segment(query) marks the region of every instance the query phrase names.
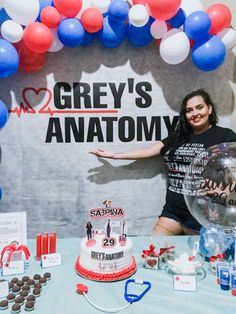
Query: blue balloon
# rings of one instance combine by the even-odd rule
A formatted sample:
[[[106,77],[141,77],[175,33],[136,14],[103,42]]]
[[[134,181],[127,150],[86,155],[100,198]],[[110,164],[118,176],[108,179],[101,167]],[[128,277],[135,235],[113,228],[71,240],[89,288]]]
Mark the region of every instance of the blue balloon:
[[[7,20],[11,20],[11,19],[6,12],[5,9],[1,9],[0,12],[0,26]]]
[[[170,19],[165,22],[167,22],[174,28],[178,28],[184,24],[186,18],[186,14],[183,9],[180,8],[176,14],[175,16]]]
[[[184,31],[189,38],[196,40],[200,39],[207,36],[211,26],[211,22],[210,18],[208,14],[202,11],[196,11],[187,16],[185,20],[184,25]]]
[[[0,201],[2,199],[3,191],[1,187],[0,190]]]
[[[126,30],[126,26],[122,23],[117,23],[112,20],[108,16],[103,19],[103,26],[101,30],[97,33],[97,37],[100,43],[107,48],[114,48],[119,46],[123,41],[125,37]]]
[[[67,47],[76,47],[82,44],[83,40],[84,40],[85,32],[83,27],[80,21],[76,18],[69,18],[62,20],[58,28],[58,36],[61,42]]]
[[[87,46],[91,44],[93,41],[95,37],[95,34],[94,33],[90,33],[86,31],[85,32],[83,41],[81,45],[83,46]]]
[[[19,64],[19,57],[17,52],[15,48],[12,44],[7,41],[3,39],[0,39],[0,78],[4,78],[8,77],[13,74],[18,70]]]
[[[7,121],[9,116],[8,109],[4,102],[0,100],[0,129],[5,125]],[[1,196],[0,198],[1,200]]]
[[[110,18],[115,21],[120,22],[124,22],[128,17],[129,10],[129,6],[127,2],[124,0],[113,0],[110,5],[108,9],[108,13]]]
[[[150,43],[152,42],[153,38],[150,31],[151,24],[153,23],[154,19],[151,17],[150,17],[148,22],[143,26],[141,27],[137,27],[129,23],[127,29],[127,37],[131,44],[137,47],[142,47],[146,46]]]
[[[215,70],[220,66],[222,65],[225,59],[226,54],[226,50],[225,46],[219,37],[215,36],[209,36],[206,38],[202,40],[195,43],[192,50],[192,60],[195,65],[201,70],[206,71],[211,71]]]

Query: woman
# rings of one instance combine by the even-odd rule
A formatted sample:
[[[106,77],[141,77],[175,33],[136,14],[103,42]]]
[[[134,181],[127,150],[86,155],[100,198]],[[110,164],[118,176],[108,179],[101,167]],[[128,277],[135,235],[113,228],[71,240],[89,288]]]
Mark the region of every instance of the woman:
[[[111,151],[106,151],[98,149],[92,152],[98,157],[117,159],[135,160],[149,158],[158,155],[162,155],[166,164],[168,173],[168,185],[166,197],[166,202],[154,228],[154,232],[159,235],[194,234],[198,234],[201,226],[192,216],[188,210],[184,200],[182,186],[187,167],[196,155],[202,152],[208,147],[225,142],[236,142],[236,134],[231,130],[227,128],[223,128],[216,125],[218,120],[214,105],[206,91],[199,89],[185,96],[183,100],[178,124],[175,131],[171,135],[149,147],[129,152],[121,153],[115,153]]]

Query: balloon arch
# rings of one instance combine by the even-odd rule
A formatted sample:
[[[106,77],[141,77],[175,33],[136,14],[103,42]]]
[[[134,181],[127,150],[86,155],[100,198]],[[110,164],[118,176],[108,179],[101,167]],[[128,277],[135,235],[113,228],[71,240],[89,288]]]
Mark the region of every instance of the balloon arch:
[[[0,25],[1,29],[0,50],[0,78],[5,78],[11,76],[19,70],[29,72],[39,71],[43,67],[45,60],[45,54],[49,52],[53,53],[61,50],[64,46],[73,48],[82,45],[90,45],[96,38],[105,48],[116,48],[127,38],[130,43],[137,47],[143,47],[155,41],[161,57],[166,63],[175,65],[181,63],[191,54],[193,63],[197,68],[203,71],[213,71],[220,67],[225,60],[226,50],[234,47],[236,40],[236,32],[231,26],[231,11],[225,4],[211,4],[205,11],[199,0],[168,0],[168,6],[165,0],[20,0],[0,0]],[[0,100],[0,129],[7,122],[7,108]]]

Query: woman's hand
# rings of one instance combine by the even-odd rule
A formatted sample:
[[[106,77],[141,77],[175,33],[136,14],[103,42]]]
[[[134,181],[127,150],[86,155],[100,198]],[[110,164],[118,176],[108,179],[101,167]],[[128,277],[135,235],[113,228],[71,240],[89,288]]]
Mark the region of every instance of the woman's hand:
[[[116,154],[112,151],[99,149],[97,149],[93,151],[88,152],[95,155],[98,157],[107,158],[109,158],[113,159],[115,155]]]

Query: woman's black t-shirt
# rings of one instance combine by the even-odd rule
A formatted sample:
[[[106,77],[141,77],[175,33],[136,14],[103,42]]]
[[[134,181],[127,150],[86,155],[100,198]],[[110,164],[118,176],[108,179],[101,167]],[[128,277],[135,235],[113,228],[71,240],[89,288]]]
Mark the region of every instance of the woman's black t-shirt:
[[[190,140],[186,143],[185,143],[180,146],[170,155],[168,149],[164,156],[164,160],[167,168],[168,176],[168,188],[166,196],[166,203],[170,206],[174,206],[182,209],[188,211],[184,200],[183,193],[183,181],[189,165],[195,157],[197,155],[203,152],[208,148],[215,145],[222,143],[229,142],[236,142],[236,134],[230,129],[217,126],[213,126],[203,133],[196,135],[191,133]],[[163,145],[168,145],[169,141],[168,137],[162,140]]]

